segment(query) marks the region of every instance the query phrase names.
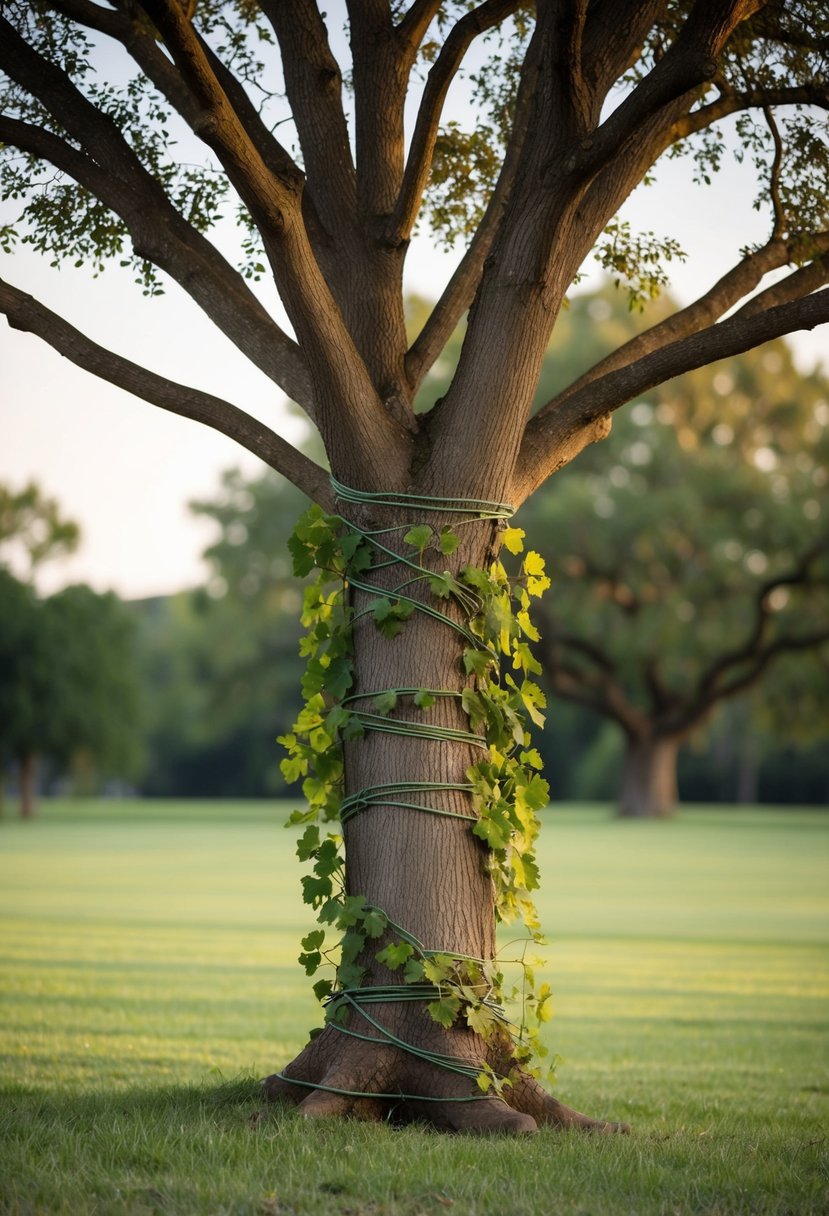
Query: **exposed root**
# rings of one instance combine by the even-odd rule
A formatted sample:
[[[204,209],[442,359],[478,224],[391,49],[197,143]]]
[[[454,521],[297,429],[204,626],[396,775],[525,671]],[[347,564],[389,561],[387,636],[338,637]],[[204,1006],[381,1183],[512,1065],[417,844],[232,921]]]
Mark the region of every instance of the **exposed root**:
[[[263,1084],[265,1099],[293,1103],[306,1118],[351,1118],[367,1121],[391,1119],[397,1122],[427,1122],[438,1129],[467,1134],[529,1134],[544,1125],[603,1134],[628,1132],[628,1125],[592,1119],[557,1101],[533,1078],[514,1069],[509,1037],[487,1046],[490,1062],[503,1076],[512,1071],[513,1085],[505,1087],[504,1096],[479,1097],[468,1078],[420,1061],[394,1047],[347,1038],[330,1027],[309,1044],[281,1074],[268,1077]],[[452,1032],[466,1048],[474,1038],[466,1032]]]
[[[612,1122],[591,1118],[563,1104],[544,1090],[535,1079],[525,1074],[520,1074],[515,1078],[512,1088],[505,1091],[506,1101],[526,1114],[531,1115],[538,1125],[546,1125],[568,1130],[576,1130],[602,1134],[627,1134],[630,1130],[629,1124]]]

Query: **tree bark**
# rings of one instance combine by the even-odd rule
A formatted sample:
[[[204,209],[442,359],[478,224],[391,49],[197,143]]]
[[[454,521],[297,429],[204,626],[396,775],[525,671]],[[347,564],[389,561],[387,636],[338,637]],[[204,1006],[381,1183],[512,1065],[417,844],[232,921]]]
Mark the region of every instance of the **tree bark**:
[[[619,810],[620,816],[630,818],[670,818],[675,812],[678,800],[677,761],[681,737],[656,735],[640,737],[628,736],[624,765]]]
[[[495,953],[494,888],[487,869],[488,849],[471,831],[472,802],[467,792],[452,789],[407,795],[406,800],[467,816],[467,820],[398,806],[373,805],[347,821],[344,830],[347,857],[346,892],[383,911],[393,924],[417,938],[427,950],[484,960],[488,967]],[[439,1127],[468,1132],[532,1132],[543,1122],[602,1130],[616,1127],[579,1115],[550,1097],[530,1075],[522,1074],[502,1098],[481,1095],[475,1081],[417,1057],[392,1044],[359,1014],[351,1011],[341,1031],[330,1023],[281,1074],[264,1082],[267,1097],[294,1101],[306,1117],[351,1116],[367,1119],[390,1116],[404,1120],[426,1120]],[[355,595],[353,638],[356,681],[349,693],[350,707],[372,712],[372,695],[386,690],[428,688],[460,693],[468,682],[461,660],[467,641],[449,625],[415,610],[398,636],[390,640],[379,633],[370,614],[358,616],[372,597],[361,591]],[[486,744],[408,737],[379,729],[345,745],[345,795],[373,786],[423,781],[465,785],[469,767],[482,756]],[[486,1041],[463,1023],[446,1030],[431,1017],[423,1001],[362,1006],[391,1034],[420,1050],[456,1057],[477,1071],[484,1062],[506,1075],[511,1068],[511,1042],[506,1034]],[[409,694],[401,694],[388,718],[470,732],[459,697],[441,695],[429,709],[418,709]],[[496,528],[491,521],[471,525],[464,543],[452,558],[439,557],[440,569],[485,564],[492,549]],[[376,952],[398,936],[391,928],[382,939],[371,941],[358,962],[365,968],[364,986],[401,984],[400,975],[377,963]],[[390,589],[406,580],[405,568],[393,566],[365,575],[372,584]],[[432,606],[438,603],[416,584],[405,591]],[[389,517],[359,521],[363,528],[388,527]],[[448,615],[460,613],[442,601],[440,609]]]
[[[28,820],[34,817],[36,812],[37,778],[37,767],[36,758],[33,753],[27,752],[19,757],[19,781],[20,815],[23,820]]]

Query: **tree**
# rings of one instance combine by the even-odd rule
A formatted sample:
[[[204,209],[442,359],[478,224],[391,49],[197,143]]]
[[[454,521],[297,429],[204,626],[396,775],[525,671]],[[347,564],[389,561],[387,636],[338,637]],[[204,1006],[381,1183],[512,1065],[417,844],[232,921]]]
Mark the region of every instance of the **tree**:
[[[135,603],[141,625],[143,669],[147,686],[148,722],[147,748],[153,759],[141,782],[144,793],[198,796],[285,796],[274,734],[287,732],[300,709],[299,688],[302,666],[298,653],[302,592],[292,574],[288,542],[295,519],[308,500],[271,470],[247,482],[236,469],[225,472],[216,501],[191,503],[191,510],[218,525],[218,536],[204,554],[212,570],[206,586],[165,599]]]
[[[707,722],[719,705],[769,677],[783,656],[811,651],[813,665],[829,638],[829,532],[821,502],[828,460],[829,383],[818,373],[799,378],[785,343],[779,340],[756,352],[703,369],[646,393],[616,426],[601,460],[590,454],[529,502],[520,515],[529,537],[557,571],[543,616],[541,659],[554,693],[596,711],[620,726],[627,742],[619,811],[629,816],[670,815],[677,802],[676,762],[679,748]],[[575,299],[556,342],[583,351],[579,335],[589,328],[593,342],[601,343],[602,331],[625,328],[626,316],[608,293]],[[789,719],[794,708],[790,689],[786,697]]]
[[[302,850],[315,864],[305,892],[347,932],[339,977],[360,980],[330,1007],[326,1028],[267,1089],[299,1102],[305,1115],[383,1115],[391,1102],[404,1113],[465,1130],[532,1131],[539,1122],[596,1126],[551,1098],[520,1064],[521,1052],[485,995],[496,982],[494,901],[504,916],[526,906],[536,877],[530,852],[543,785],[532,773],[532,750],[510,756],[504,733],[524,741],[518,705],[541,717],[527,668],[525,598],[545,580],[529,555],[515,584],[493,562],[503,515],[608,430],[615,409],[673,376],[829,318],[826,278],[826,146],[818,123],[827,103],[825,66],[829,21],[823,4],[700,0],[692,3],[539,0],[534,13],[516,0],[485,0],[480,4],[359,0],[345,4],[351,61],[313,0],[187,4],[62,0],[53,5],[8,4],[0,33],[0,65],[8,77],[0,136],[7,146],[7,193],[24,201],[23,239],[49,255],[102,264],[129,243],[145,291],[169,275],[317,425],[335,477],[236,406],[162,377],[102,347],[19,288],[3,284],[0,304],[12,325],[38,334],[79,365],[153,403],[214,426],[261,456],[328,512],[338,508],[352,526],[343,540],[320,514],[305,523],[295,548],[300,572],[315,561],[349,577],[352,653],[330,621],[337,595],[322,589],[306,601],[311,703],[289,771],[316,761],[304,788],[334,814],[335,738],[343,730],[348,872],[341,900],[324,896],[341,873],[334,840],[306,834]],[[770,214],[768,241],[742,254],[703,298],[647,331],[529,416],[543,356],[569,286],[594,245],[645,295],[659,286],[653,265],[674,246],[633,233],[615,218],[622,203],[662,155],[689,148],[708,177],[724,154],[720,123],[728,119],[758,170],[758,204]],[[458,268],[413,343],[406,336],[401,277],[417,217],[467,244]],[[417,389],[465,311],[470,322],[449,392],[424,416],[413,409]],[[244,271],[237,272],[206,234],[225,206],[225,182],[243,227]],[[480,108],[467,126],[442,118],[449,88],[477,46],[473,75]],[[137,73],[124,85],[92,74],[98,48],[115,43]],[[275,282],[292,330],[289,334],[250,289],[245,273]],[[509,650],[522,684],[497,685],[495,649]],[[420,98],[410,140],[404,122],[410,87]],[[314,968],[320,938],[306,937],[306,966]],[[438,774],[446,788],[437,807],[429,793]],[[539,988],[533,1012],[547,1016],[547,992]],[[398,982],[406,971],[428,991]]]
[[[72,521],[61,518],[57,502],[45,497],[35,483],[30,483],[18,492],[0,483],[0,564],[6,567],[16,561],[25,568],[23,572],[29,576],[45,560],[73,552],[79,543],[80,533],[78,526]]]
[[[137,736],[140,713],[140,688],[130,616],[113,594],[100,595],[83,586],[70,587],[45,600],[39,600],[31,588],[0,569],[0,760],[16,760],[19,774],[21,817],[30,818],[35,814],[37,761],[47,757],[63,769],[79,760],[106,773],[125,777],[135,771],[141,759]]]

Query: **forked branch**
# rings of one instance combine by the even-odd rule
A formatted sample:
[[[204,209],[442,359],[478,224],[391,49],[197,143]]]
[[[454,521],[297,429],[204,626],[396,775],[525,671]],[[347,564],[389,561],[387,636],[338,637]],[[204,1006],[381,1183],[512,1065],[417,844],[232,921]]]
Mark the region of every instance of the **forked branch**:
[[[542,407],[538,414],[555,411],[572,395],[612,371],[629,365],[649,353],[714,324],[732,307],[756,288],[767,274],[791,262],[798,252],[792,241],[774,236],[761,248],[748,254],[730,270],[706,293],[691,304],[626,342],[586,372]],[[778,304],[807,295],[826,281],[827,267],[823,255],[829,253],[829,233],[818,233],[808,241],[811,255],[820,255],[815,262],[787,276],[777,284],[749,300],[735,315],[751,315]]]
[[[389,222],[387,232],[390,243],[396,244],[409,239],[429,175],[444,102],[450,86],[473,40],[482,33],[499,24],[518,7],[519,0],[488,0],[467,13],[452,29],[427,77],[407,158],[403,181],[397,205]]]
[[[799,329],[810,329],[829,321],[829,289],[823,289],[811,295],[773,307],[755,316],[735,316],[643,356],[627,366],[612,371],[579,389],[553,409],[546,407],[527,424],[519,459],[512,501],[520,503],[555,469],[561,467],[560,447],[569,444],[578,450],[579,434],[584,431],[590,442],[589,431],[625,402],[667,380],[722,358],[733,356]]]

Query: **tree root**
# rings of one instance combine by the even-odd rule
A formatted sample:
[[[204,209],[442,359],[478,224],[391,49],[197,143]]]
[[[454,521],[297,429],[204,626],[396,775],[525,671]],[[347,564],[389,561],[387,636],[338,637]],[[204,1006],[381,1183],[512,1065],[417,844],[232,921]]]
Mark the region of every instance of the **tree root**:
[[[468,1032],[450,1032],[453,1038],[460,1036],[463,1048],[482,1046],[489,1063],[502,1075],[512,1074],[513,1084],[504,1088],[503,1097],[478,1095],[468,1078],[420,1060],[395,1047],[348,1038],[329,1026],[281,1073],[266,1078],[262,1087],[266,1100],[294,1104],[305,1118],[351,1118],[364,1121],[427,1122],[438,1129],[469,1134],[529,1134],[544,1125],[604,1134],[629,1132],[628,1125],[589,1118],[555,1100],[533,1077],[517,1070],[510,1060],[512,1054],[508,1036],[486,1045]]]

